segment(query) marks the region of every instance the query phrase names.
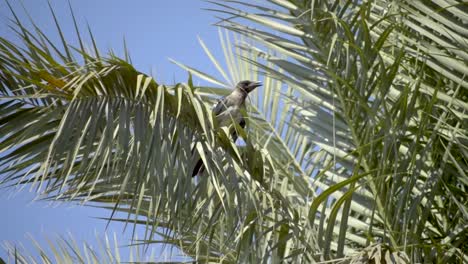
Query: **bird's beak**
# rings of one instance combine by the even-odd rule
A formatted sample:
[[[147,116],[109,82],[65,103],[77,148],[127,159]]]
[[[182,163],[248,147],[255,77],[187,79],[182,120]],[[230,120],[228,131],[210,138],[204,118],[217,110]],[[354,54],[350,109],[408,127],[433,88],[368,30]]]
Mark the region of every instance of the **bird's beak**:
[[[262,85],[262,83],[260,82],[252,82],[247,88],[247,92],[250,92],[256,88]]]

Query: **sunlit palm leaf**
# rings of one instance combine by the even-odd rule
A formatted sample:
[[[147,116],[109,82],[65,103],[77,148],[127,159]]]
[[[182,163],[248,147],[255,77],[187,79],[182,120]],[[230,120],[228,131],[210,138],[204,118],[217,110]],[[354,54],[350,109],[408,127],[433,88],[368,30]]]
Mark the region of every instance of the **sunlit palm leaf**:
[[[49,198],[84,202],[89,201],[110,203],[113,213],[124,210],[129,213],[127,221],[138,225],[140,217],[147,217],[148,241],[157,233],[166,234],[166,241],[174,244],[196,259],[214,258],[227,262],[268,259],[273,255],[279,259],[289,256],[295,258],[310,258],[313,253],[310,233],[302,236],[295,205],[285,198],[290,192],[295,201],[305,201],[291,190],[282,194],[276,187],[282,185],[281,190],[290,190],[284,179],[290,172],[279,167],[281,157],[274,157],[255,141],[253,136],[242,132],[245,144],[238,147],[230,141],[226,128],[217,129],[210,113],[191,83],[169,88],[158,84],[148,76],[137,71],[125,61],[112,57],[107,59],[92,56],[84,50],[79,50],[88,62],[83,66],[73,60],[72,56],[59,54],[67,66],[62,66],[48,46],[34,40],[34,36],[19,24],[23,32],[21,37],[31,52],[22,50],[3,38],[1,53],[2,80],[1,131],[3,136],[0,142],[3,158],[0,164],[3,184],[31,184]],[[198,156],[194,155],[193,150],[205,160],[206,174],[194,180],[189,176]],[[210,100],[223,91],[199,88],[200,95]],[[291,231],[301,238],[290,242],[284,238],[290,236]],[[308,188],[301,186],[306,193]]]
[[[464,80],[466,65],[465,51],[466,39],[462,29],[445,30],[441,27],[461,21],[468,15],[458,5],[450,6],[442,1],[436,4],[424,4],[418,1],[398,2],[377,1],[357,3],[336,1],[268,1],[275,5],[255,6],[243,1],[215,2],[219,11],[232,17],[223,21],[222,26],[256,40],[260,45],[238,44],[250,53],[266,59],[270,64],[253,62],[269,76],[281,80],[294,88],[294,93],[289,95],[293,118],[297,115],[296,127],[314,147],[308,148],[302,157],[326,152],[325,156],[313,162],[322,170],[309,170],[309,176],[315,179],[314,184],[322,194],[312,203],[310,217],[319,228],[318,236],[326,256],[332,248],[339,256],[343,254],[344,244],[354,247],[356,242],[362,246],[382,239],[394,247],[413,244],[405,249],[417,262],[429,252],[420,243],[430,238],[452,236],[447,224],[451,222],[456,226],[463,225],[466,215],[454,221],[449,215],[455,210],[466,211],[466,197],[456,195],[466,189],[466,127],[463,122],[468,108],[464,100]],[[432,248],[454,248],[463,237],[455,236],[452,244],[438,238]],[[258,28],[239,22],[231,18],[240,17],[262,26]],[[438,258],[454,258],[461,250],[451,250]],[[442,204],[452,204],[452,209],[446,210]],[[432,10],[437,10],[437,16],[428,17]],[[464,252],[457,257],[467,258]],[[277,58],[279,53],[287,59]],[[337,237],[337,249],[333,247]],[[301,165],[310,164],[301,160]]]
[[[78,243],[72,235],[60,237],[48,238],[48,245],[40,245],[38,241],[31,237],[29,239],[34,245],[33,249],[28,250],[21,245],[6,243],[3,246],[7,253],[6,263],[19,263],[23,264],[48,263],[140,263],[157,262],[172,263],[165,260],[176,259],[175,256],[169,256],[165,251],[157,251],[155,247],[148,248],[148,246],[139,244],[129,245],[121,244],[117,236],[100,235],[96,234],[95,243],[91,244],[85,243]],[[190,262],[189,258],[179,255],[177,263]],[[125,251],[125,255],[121,254]]]
[[[227,72],[202,42],[202,46],[224,80],[219,80],[198,69],[180,64],[194,75],[226,88],[243,79],[258,79],[261,72],[265,86],[250,98],[248,132],[240,131],[245,143],[238,146],[229,141],[227,130],[213,130],[213,120],[201,99],[209,101],[228,90],[209,87],[194,88],[191,83],[168,88],[161,86],[123,61],[113,58],[105,60],[84,54],[88,63],[82,67],[71,58],[70,51],[57,56],[67,63],[56,62],[48,47],[19,25],[29,51],[22,51],[7,41],[2,40],[2,96],[8,100],[1,104],[0,129],[6,135],[0,142],[5,158],[1,165],[5,182],[34,182],[53,198],[110,203],[109,210],[128,212],[128,219],[112,219],[146,226],[149,231],[144,243],[156,242],[152,235],[158,234],[198,260],[220,262],[308,262],[349,256],[362,249],[353,259],[375,258],[377,254],[395,255],[405,264],[408,255],[413,262],[466,260],[467,254],[463,244],[468,216],[466,201],[467,175],[466,88],[464,83],[466,34],[461,27],[449,26],[465,20],[464,9],[439,1],[435,4],[409,1],[398,2],[296,1],[270,0],[256,6],[246,1],[217,1],[213,8],[229,16],[219,25],[247,37],[221,37]],[[192,150],[194,146],[207,166],[207,174],[194,182],[189,176],[195,160]],[[247,26],[238,17],[251,21]],[[429,17],[431,10],[438,13]]]

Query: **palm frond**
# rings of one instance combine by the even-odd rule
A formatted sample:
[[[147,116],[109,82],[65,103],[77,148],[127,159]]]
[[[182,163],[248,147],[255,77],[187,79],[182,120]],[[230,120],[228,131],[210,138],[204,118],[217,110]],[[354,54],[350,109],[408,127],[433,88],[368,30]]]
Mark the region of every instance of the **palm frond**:
[[[91,244],[85,242],[81,243],[76,240],[73,235],[51,237],[47,238],[48,245],[42,245],[34,238],[30,236],[29,239],[34,246],[29,251],[21,244],[5,243],[3,247],[7,253],[7,258],[5,263],[20,263],[18,264],[29,263],[33,264],[40,263],[175,263],[169,261],[177,259],[177,263],[189,263],[190,259],[183,256],[171,256],[166,252],[158,250],[154,247],[150,247],[138,243],[127,245],[122,245],[121,239],[116,235],[100,235],[96,233],[95,243]]]
[[[256,4],[245,1],[216,1],[212,8],[225,16],[219,25],[237,34],[220,32],[227,71],[201,40],[202,47],[220,73],[220,80],[194,67],[177,63],[193,74],[224,88],[194,87],[191,81],[171,87],[158,84],[150,77],[137,71],[128,62],[114,57],[93,56],[80,49],[86,64],[78,64],[70,52],[61,53],[37,28],[35,35],[18,23],[17,27],[26,49],[0,38],[1,97],[0,122],[1,177],[4,184],[31,184],[53,199],[94,202],[113,212],[108,220],[146,226],[147,232],[143,243],[171,243],[196,260],[218,262],[308,262],[328,260],[362,261],[377,258],[382,254],[402,262],[459,261],[468,259],[463,242],[466,238],[468,169],[466,114],[466,32],[457,25],[466,21],[465,8],[443,2],[425,3],[418,1],[293,1],[271,0]],[[206,105],[238,80],[263,78],[264,87],[250,99],[247,131],[240,131],[244,144],[231,143],[227,128],[218,128]],[[205,176],[192,180],[189,173],[200,155],[208,169]],[[116,212],[128,213],[127,219],[116,218]]]
[[[458,195],[466,189],[466,127],[463,120],[466,116],[464,73],[467,64],[465,54],[466,37],[460,27],[450,29],[446,26],[462,21],[467,15],[459,5],[423,3],[419,1],[365,1],[361,2],[323,1],[268,1],[273,5],[253,5],[245,1],[224,1],[215,3],[217,11],[228,15],[219,25],[255,41],[255,43],[237,43],[238,47],[266,61],[250,60],[268,77],[280,80],[293,88],[293,92],[287,96],[295,129],[302,137],[284,137],[285,142],[303,143],[310,146],[301,153],[295,145],[287,146],[300,156],[312,158],[299,160],[301,168],[313,164],[308,174],[319,195],[312,199],[309,214],[311,225],[318,228],[318,242],[326,257],[343,256],[345,247],[357,248],[382,241],[394,248],[402,247],[416,263],[430,255],[431,250],[456,249],[458,244],[446,243],[452,232],[448,226],[462,226],[466,216],[455,219],[448,216],[458,211],[466,212],[466,197]],[[451,250],[437,256],[438,260],[467,258],[461,250]],[[464,186],[453,190],[449,186]],[[432,11],[438,15],[428,16]]]
[[[112,211],[109,221],[116,220],[115,213],[123,211],[128,213],[127,223],[140,224],[139,219],[144,218],[148,233],[145,239],[149,241],[158,233],[166,234],[166,241],[180,247],[187,254],[198,260],[208,259],[229,262],[267,259],[273,254],[276,258],[293,257],[310,258],[311,235],[302,235],[294,205],[275,186],[282,185],[282,190],[289,188],[287,181],[282,180],[275,174],[290,175],[287,170],[280,169],[278,161],[255,141],[252,135],[240,131],[246,144],[239,146],[230,141],[228,128],[218,128],[205,102],[223,90],[196,89],[191,82],[170,87],[158,84],[151,77],[137,71],[129,63],[114,56],[93,56],[84,50],[78,50],[87,59],[85,64],[77,63],[71,54],[52,55],[51,46],[36,40],[35,35],[19,24],[26,50],[5,39],[1,39],[0,59],[2,71],[0,97],[6,102],[1,104],[0,130],[3,136],[0,140],[1,158],[1,184],[16,185],[30,185],[48,199],[109,204]],[[208,173],[195,181],[189,176],[199,155],[204,161]],[[302,238],[289,243],[290,232],[294,233]],[[301,196],[294,195],[294,200],[304,200]]]

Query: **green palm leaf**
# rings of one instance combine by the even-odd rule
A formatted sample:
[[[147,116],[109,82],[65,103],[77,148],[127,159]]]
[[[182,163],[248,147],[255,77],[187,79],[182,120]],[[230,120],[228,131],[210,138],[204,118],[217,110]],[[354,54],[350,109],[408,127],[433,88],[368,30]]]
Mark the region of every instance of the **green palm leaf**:
[[[223,78],[219,80],[199,69],[175,62],[194,75],[224,88],[194,87],[191,81],[171,87],[157,84],[151,77],[137,71],[126,61],[113,57],[92,56],[80,48],[79,53],[86,59],[84,66],[77,63],[64,40],[65,54],[60,53],[36,27],[36,34],[29,33],[18,21],[18,28],[27,49],[23,49],[0,38],[1,97],[5,100],[0,105],[0,140],[2,179],[4,184],[31,184],[51,199],[93,202],[113,212],[107,220],[145,226],[148,232],[142,243],[171,243],[198,261],[225,262],[310,262],[328,260],[359,262],[384,260],[388,262],[461,261],[468,258],[463,242],[466,238],[467,139],[466,118],[466,32],[458,25],[467,19],[462,5],[450,5],[443,1],[428,3],[417,1],[294,1],[272,0],[257,4],[241,1],[216,1],[212,8],[226,16],[219,25],[237,34],[220,32],[226,65],[222,65],[201,40],[201,45]],[[246,144],[237,145],[230,141],[227,128],[218,128],[207,106],[216,96],[228,93],[226,88],[240,80],[261,78],[265,86],[251,97],[248,110],[249,122],[246,131],[239,131]],[[207,168],[206,175],[193,180],[188,176],[200,155]],[[126,220],[113,216],[118,212],[128,213]]]
[[[230,18],[223,20],[222,26],[255,40],[258,44],[237,44],[244,49],[265,59],[267,63],[256,64],[269,76],[279,79],[296,88],[294,94],[289,96],[293,115],[297,115],[296,129],[300,129],[306,143],[316,145],[300,156],[323,154],[319,170],[311,170],[309,175],[320,194],[311,205],[309,215],[311,224],[318,227],[319,242],[326,256],[343,256],[345,246],[358,247],[381,240],[395,248],[403,247],[417,263],[428,252],[424,241],[438,237],[450,236],[451,230],[442,227],[441,223],[463,224],[463,217],[453,221],[443,204],[452,204],[454,210],[466,211],[463,196],[457,196],[449,189],[439,187],[444,182],[453,181],[452,186],[465,182],[466,154],[465,134],[466,130],[461,119],[468,107],[462,100],[466,62],[463,45],[467,41],[461,30],[442,30],[450,21],[446,18],[456,13],[455,19],[463,20],[466,15],[459,7],[441,3],[435,18],[427,15],[438,6],[419,2],[372,1],[363,3],[314,1],[270,1],[273,5],[254,6],[243,1],[225,1],[217,4],[220,12],[245,19],[260,26],[256,27]],[[454,249],[458,243],[452,244],[436,239],[432,249],[449,248]],[[452,250],[439,258],[467,258],[461,250]],[[442,41],[438,35],[440,31],[447,33]],[[451,193],[449,200],[445,199],[446,192]],[[275,54],[281,54],[287,58],[280,58]],[[282,73],[270,65],[280,68]]]
[[[242,132],[245,144],[239,147],[231,142],[227,128],[217,128],[203,99],[209,101],[221,91],[193,87],[191,82],[170,87],[158,84],[150,77],[137,71],[126,61],[113,57],[95,57],[83,50],[78,50],[86,59],[86,64],[81,65],[73,59],[73,53],[51,55],[60,51],[38,40],[19,23],[26,51],[3,38],[0,56],[2,72],[2,97],[0,129],[3,136],[0,141],[3,159],[0,164],[2,169],[1,180],[3,184],[29,184],[47,198],[83,202],[95,202],[111,205],[112,214],[108,220],[115,220],[114,213],[121,211],[129,213],[126,222],[136,224],[144,223],[148,230],[146,240],[150,243],[154,234],[165,235],[167,243],[173,243],[195,259],[229,262],[266,259],[273,254],[279,259],[289,255],[304,258],[296,252],[311,252],[310,234],[302,235],[294,207],[276,187],[282,184],[281,190],[288,190],[287,181],[282,180],[289,172],[278,167],[281,158],[273,157],[248,134]],[[195,181],[189,176],[198,156],[202,156],[207,169],[207,174]],[[289,231],[300,235],[301,239],[289,244]],[[294,200],[304,200],[300,196],[294,195]]]
[[[118,238],[115,234],[111,236],[97,234],[95,239],[97,243],[91,245],[85,242],[81,243],[77,242],[73,236],[70,234],[66,236],[47,238],[48,245],[40,245],[39,242],[32,237],[29,238],[34,245],[33,250],[27,250],[21,245],[15,245],[7,242],[3,246],[8,254],[6,263],[88,263],[162,263],[175,263],[168,261],[160,261],[168,259],[168,252],[162,251],[157,252],[154,247],[150,248],[141,244],[121,245]],[[189,262],[189,258],[179,255],[177,263],[182,263]],[[176,256],[170,256],[174,260]],[[125,255],[120,255],[125,251]]]

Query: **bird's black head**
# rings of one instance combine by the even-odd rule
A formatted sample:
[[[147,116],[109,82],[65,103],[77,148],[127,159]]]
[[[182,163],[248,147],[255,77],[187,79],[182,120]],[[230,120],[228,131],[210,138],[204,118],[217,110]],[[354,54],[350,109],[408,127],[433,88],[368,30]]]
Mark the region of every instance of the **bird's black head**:
[[[243,80],[245,81],[242,81],[237,84],[237,88],[238,88],[248,93],[255,89],[256,88],[262,85],[262,83],[260,82],[256,82],[247,80]]]

